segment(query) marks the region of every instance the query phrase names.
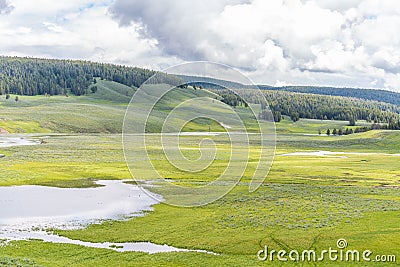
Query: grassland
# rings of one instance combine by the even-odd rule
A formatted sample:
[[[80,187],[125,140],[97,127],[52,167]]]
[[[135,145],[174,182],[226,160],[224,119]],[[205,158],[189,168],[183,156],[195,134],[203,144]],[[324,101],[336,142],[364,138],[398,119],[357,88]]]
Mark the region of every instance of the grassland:
[[[298,134],[312,134],[317,135],[320,130],[322,134],[325,134],[327,129],[331,130],[335,128],[337,129],[347,129],[345,128],[353,129],[357,127],[364,126],[370,126],[370,123],[363,121],[358,121],[356,126],[348,126],[348,121],[335,121],[323,120],[303,119],[294,123],[288,116],[283,116],[284,119],[279,123],[279,127],[277,129],[277,134],[289,134],[293,133]]]
[[[249,193],[248,186],[254,166],[250,164],[241,182],[225,197],[207,206],[192,208],[180,208],[158,203],[146,216],[120,222],[106,222],[81,230],[56,232],[70,238],[96,242],[123,242],[146,241],[183,248],[202,249],[220,253],[216,255],[197,253],[171,253],[149,254],[133,252],[121,253],[109,250],[88,248],[74,245],[45,243],[37,240],[12,242],[8,245],[0,247],[0,266],[218,266],[309,266],[362,266],[367,263],[341,263],[335,262],[305,263],[259,262],[256,253],[266,245],[274,249],[325,249],[336,246],[337,239],[344,238],[348,241],[350,249],[370,250],[377,254],[394,254],[400,257],[400,190],[400,157],[391,154],[400,153],[400,133],[395,131],[373,131],[345,136],[321,136],[304,134],[317,134],[319,128],[337,128],[345,126],[345,122],[304,120],[294,123],[284,120],[276,126],[278,134],[276,156],[269,175],[263,185],[255,193]],[[67,123],[46,124],[48,114],[55,112],[58,103],[87,104],[91,101],[102,108],[86,111],[99,112],[108,106],[110,122],[124,112],[124,102],[96,101],[93,96],[80,99],[61,97],[52,97],[45,100],[35,97],[26,99],[26,107],[13,107],[14,103],[2,103],[0,110],[5,122],[19,123],[27,121],[29,125],[21,125],[22,132],[35,132],[38,126],[47,134],[35,134],[34,138],[46,140],[43,144],[27,147],[0,148],[0,154],[7,155],[0,160],[1,185],[38,184],[65,187],[91,187],[93,179],[125,179],[131,176],[125,164],[120,134],[115,134],[94,122],[87,127],[84,119],[73,127]],[[229,142],[222,136],[211,136],[220,150],[216,165],[203,173],[187,175],[177,172],[164,158],[160,147],[151,147],[151,157],[164,174],[179,183],[194,184],[211,181],[228,160]],[[286,153],[320,150],[354,153],[337,156],[285,156]],[[198,157],[198,137],[185,136],[183,144],[188,157]],[[193,130],[208,130],[208,123],[192,122],[187,127]],[[396,266],[396,263],[369,262],[367,266]],[[138,180],[148,170],[138,168],[134,173]],[[86,131],[82,134],[71,134],[77,125]],[[68,134],[53,133],[62,124]],[[31,109],[46,110],[38,115],[31,114]],[[102,134],[89,133],[102,129]],[[257,144],[254,145],[252,154],[257,152]],[[214,125],[215,131],[219,131],[218,125]],[[52,102],[44,106],[43,101]]]
[[[96,242],[108,241],[115,242],[146,241],[186,248],[210,250],[222,254],[219,256],[205,255],[198,253],[177,253],[149,255],[131,252],[121,253],[68,245],[43,243],[38,241],[18,242],[0,248],[0,254],[11,259],[26,258],[39,264],[63,266],[69,265],[84,266],[105,265],[112,262],[116,265],[177,265],[188,266],[197,265],[204,266],[208,265],[255,266],[260,264],[254,254],[265,244],[278,249],[284,246],[299,249],[306,249],[312,245],[318,248],[333,246],[338,238],[345,238],[352,247],[359,249],[367,248],[381,254],[398,252],[399,232],[400,193],[397,187],[400,179],[397,171],[400,166],[398,157],[384,154],[397,151],[399,134],[395,132],[376,131],[345,137],[338,141],[347,142],[345,151],[358,152],[362,143],[377,137],[374,147],[367,145],[362,151],[371,153],[360,155],[347,155],[349,158],[303,156],[299,157],[283,156],[279,154],[302,150],[314,143],[324,144],[324,149],[337,150],[337,137],[326,137],[294,135],[289,143],[287,135],[278,140],[278,154],[265,184],[255,193],[248,193],[248,176],[230,193],[220,200],[208,206],[196,208],[179,208],[161,204],[155,206],[155,210],[144,217],[124,222],[108,222],[79,231],[59,231],[58,233],[72,238]],[[86,135],[52,135],[44,140],[48,143],[31,147],[18,147],[1,149],[7,156],[1,160],[2,185],[19,184],[41,184],[70,187],[91,186],[91,179],[121,179],[130,177],[123,158],[120,136],[107,134]],[[189,182],[198,181],[199,177],[185,177],[177,175],[175,179]],[[173,169],[165,164],[161,168],[172,173]],[[137,170],[138,176],[146,170]],[[200,175],[211,180],[213,176]],[[385,150],[386,145],[392,148]]]

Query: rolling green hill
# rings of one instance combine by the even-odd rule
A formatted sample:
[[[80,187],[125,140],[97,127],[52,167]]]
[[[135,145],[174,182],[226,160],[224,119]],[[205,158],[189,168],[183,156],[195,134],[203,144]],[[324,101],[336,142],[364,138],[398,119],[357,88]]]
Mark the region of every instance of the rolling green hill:
[[[87,96],[88,100],[92,99],[98,101],[108,101],[118,103],[129,103],[129,102],[137,88],[138,87],[132,86],[127,86],[123,84],[111,81],[96,79],[96,83],[89,86],[89,90],[90,89],[96,86],[97,90],[95,93],[91,93]]]
[[[59,95],[47,97],[42,95],[34,96],[19,96],[18,101],[15,100],[16,95],[11,95],[9,99],[0,96],[0,127],[11,133],[30,133],[47,132],[70,133],[120,133],[122,129],[122,125],[127,105],[137,88],[124,85],[116,82],[97,79],[97,82],[89,87],[97,86],[97,91],[83,96],[79,96],[71,95],[67,97]],[[157,103],[150,119],[149,132],[159,131],[162,121],[175,106],[186,100],[198,97],[206,97],[215,98],[216,95],[205,90],[195,90],[190,87],[185,89],[177,88],[167,94]],[[188,124],[187,130],[192,131],[203,129],[208,129],[208,122],[198,120]],[[216,124],[212,124],[211,130],[221,130],[220,126]],[[137,114],[137,119],[142,119],[141,114]],[[151,91],[149,96],[151,99]]]

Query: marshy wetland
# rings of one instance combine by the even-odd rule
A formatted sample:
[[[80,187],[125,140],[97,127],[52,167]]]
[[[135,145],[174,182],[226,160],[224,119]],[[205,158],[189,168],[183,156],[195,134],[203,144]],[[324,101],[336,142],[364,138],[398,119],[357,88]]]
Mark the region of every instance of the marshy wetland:
[[[41,238],[6,242],[0,248],[0,253],[9,260],[22,261],[27,258],[37,264],[48,265],[72,265],[82,266],[112,263],[124,265],[151,265],[155,261],[161,265],[173,262],[177,265],[190,265],[194,261],[210,265],[230,264],[238,266],[259,264],[255,253],[265,244],[276,247],[287,246],[292,248],[329,247],[339,236],[345,238],[354,248],[367,248],[381,254],[398,252],[399,229],[398,218],[400,210],[399,173],[400,162],[397,157],[388,154],[398,153],[400,134],[390,131],[375,131],[344,137],[326,137],[285,134],[278,135],[276,156],[270,173],[264,184],[254,193],[248,193],[249,175],[245,175],[239,184],[223,198],[206,206],[194,208],[182,208],[153,203],[153,210],[145,212],[145,216],[136,217],[125,220],[108,220],[79,229],[52,229],[52,233],[73,240],[98,244],[117,245],[123,243],[148,242],[183,249],[214,252],[219,255],[194,252],[178,252],[150,254],[146,252],[121,252],[108,249],[86,247],[81,244],[64,244],[40,241]],[[2,186],[21,185],[36,185],[60,188],[84,188],[97,190],[95,180],[123,180],[130,177],[122,151],[121,136],[117,134],[47,134],[46,143],[32,146],[1,147],[1,153],[8,155],[1,159]],[[169,175],[174,177],[174,182],[189,185],[201,182],[199,176],[182,176],[161,157],[161,148],[152,147],[151,154],[156,163]],[[187,152],[196,158],[197,136],[187,135]],[[323,157],[311,154],[322,149],[326,151],[346,152],[346,158],[336,157]],[[221,135],[210,135],[222,150],[229,147]],[[201,175],[206,182],[213,179],[213,170]],[[287,154],[306,151],[311,153],[297,156],[283,156]],[[221,152],[219,165],[223,167],[225,154]],[[120,196],[114,196],[110,202],[121,200]],[[291,122],[285,121],[281,127],[282,132],[285,126]],[[139,178],[144,169],[135,172]]]
[[[208,205],[190,208],[170,206],[164,203],[148,202],[139,217],[124,217],[134,212],[135,200],[125,211],[120,201],[127,200],[125,193],[106,195],[101,202],[93,198],[92,204],[108,210],[107,206],[118,203],[115,216],[100,216],[99,221],[75,228],[62,227],[38,228],[36,236],[27,236],[22,240],[7,240],[6,231],[1,232],[0,263],[4,265],[51,266],[237,266],[257,266],[269,264],[257,260],[257,252],[266,245],[274,249],[322,249],[334,247],[338,238],[346,238],[350,248],[362,250],[368,249],[377,254],[399,254],[400,236],[399,220],[400,212],[400,159],[394,155],[400,153],[400,135],[399,131],[377,130],[343,136],[318,136],[318,129],[346,127],[347,122],[300,119],[295,123],[286,117],[277,125],[276,154],[268,177],[256,192],[249,193],[249,186],[257,161],[257,143],[252,144],[250,159],[243,177],[233,190],[220,199]],[[78,97],[55,96],[49,99],[37,96],[22,98],[17,108],[14,103],[0,103],[1,115],[9,119],[0,122],[11,133],[0,137],[32,140],[35,145],[0,146],[0,175],[1,190],[31,186],[52,191],[67,190],[74,192],[100,192],[108,187],[99,187],[99,183],[112,184],[134,193],[136,183],[153,184],[149,189],[163,196],[162,190],[151,180],[143,180],[149,170],[139,165],[131,174],[125,162],[121,135],[116,130],[121,128],[125,105],[109,101]],[[213,181],[229,160],[230,144],[219,125],[190,122],[185,127],[184,132],[213,132],[205,135],[181,134],[183,155],[191,160],[200,157],[199,140],[206,138],[212,139],[218,149],[215,160],[210,167],[199,173],[182,173],[169,163],[157,141],[158,134],[148,134],[148,153],[153,163],[171,183],[187,186],[197,186]],[[65,202],[58,199],[51,203],[59,215],[76,205],[83,209],[83,216],[92,217],[85,209],[84,200],[66,197]],[[164,253],[154,253],[151,249],[136,251],[121,251],[132,245],[151,243],[164,248]],[[34,201],[38,207],[25,210],[29,212],[38,212],[45,199]],[[369,262],[371,266],[394,266],[395,263]],[[274,263],[280,265],[298,266],[300,262]],[[114,82],[101,81],[99,85],[116,86]],[[44,242],[50,236],[64,242]],[[323,266],[338,266],[335,262],[326,261]],[[329,155],[320,157],[321,151],[330,151]],[[128,184],[122,182],[131,179],[133,174],[135,181]],[[140,193],[141,201],[147,197]],[[33,194],[22,199],[27,201]],[[346,263],[355,266],[359,263]]]

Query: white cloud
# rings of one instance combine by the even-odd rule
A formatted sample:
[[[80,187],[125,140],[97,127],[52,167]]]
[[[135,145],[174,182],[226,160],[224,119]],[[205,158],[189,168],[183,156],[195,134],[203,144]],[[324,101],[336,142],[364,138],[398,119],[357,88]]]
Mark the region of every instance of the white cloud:
[[[393,74],[391,73],[387,75],[384,80],[384,85],[383,85],[385,89],[387,89],[400,88],[400,75],[399,73]]]
[[[0,0],[0,15],[5,14],[7,14],[11,12],[14,8],[13,6],[9,4],[7,0]]]
[[[288,63],[287,59],[285,59],[282,48],[278,46],[275,45],[273,41],[269,40],[268,40],[263,44],[262,48],[264,49],[264,55],[257,60],[258,66],[256,66],[263,69],[276,70],[282,72],[286,71],[288,67]]]
[[[315,3],[319,6],[323,8],[327,8],[333,10],[341,11],[342,12],[358,6],[359,4],[363,2],[363,0],[316,0],[312,1]],[[305,1],[304,1],[302,2],[307,2]]]
[[[0,0],[0,50],[3,54],[53,57],[60,58],[77,58],[149,67],[158,69],[189,60],[209,60],[228,64],[242,70],[258,83],[279,83],[302,84],[371,87],[383,87],[394,90],[400,89],[400,36],[398,32],[400,25],[400,2],[396,0],[245,0],[194,0],[190,1],[172,0],[167,1],[147,0],[72,0],[66,1],[40,0]]]
[[[158,40],[139,37],[136,24],[121,28],[108,11],[110,1],[77,0],[60,2],[39,0],[35,1],[16,0],[11,3],[15,8],[11,13],[0,18],[0,51],[6,55],[31,56],[57,58],[83,59],[121,64],[138,65],[159,69],[166,61],[177,62],[175,57],[164,57],[156,46]]]
[[[339,77],[347,83],[357,84],[348,80],[353,80],[352,75],[331,75],[335,73],[365,70],[367,62],[362,61],[366,56],[355,40],[353,30],[345,27],[358,22],[360,14],[357,10],[349,10],[353,6],[343,3],[340,9],[321,7],[318,1],[302,1],[298,0],[284,1],[268,1],[256,0],[239,3],[221,1],[204,4],[200,1],[191,1],[189,5],[176,1],[163,2],[151,1],[136,3],[138,1],[117,0],[112,9],[114,15],[122,25],[128,25],[132,22],[139,23],[144,27],[146,36],[157,39],[159,48],[167,54],[173,54],[185,60],[208,60],[220,62],[245,70],[257,82],[269,82],[274,83],[277,79],[289,80],[293,83],[310,84],[321,82],[321,76]],[[321,70],[324,74],[313,74]],[[342,82],[323,78],[337,83]],[[326,46],[334,43],[333,47]]]
[[[283,81],[277,80],[275,84],[273,85],[276,87],[280,87],[289,86],[293,85],[293,84]]]
[[[49,30],[57,33],[62,33],[66,31],[60,26],[53,23],[47,22],[43,22],[43,25],[49,29]]]

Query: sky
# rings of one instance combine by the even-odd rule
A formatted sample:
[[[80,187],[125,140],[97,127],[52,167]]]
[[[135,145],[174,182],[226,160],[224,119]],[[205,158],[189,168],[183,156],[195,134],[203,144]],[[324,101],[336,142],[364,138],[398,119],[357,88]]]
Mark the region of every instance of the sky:
[[[345,87],[378,88],[400,92],[400,1],[396,0],[187,0],[71,0],[65,1],[43,0],[0,0],[0,55],[74,59],[79,59],[143,67],[159,70],[181,63],[195,61],[210,61],[224,64],[236,68],[256,83],[280,86],[287,85],[315,85]]]

